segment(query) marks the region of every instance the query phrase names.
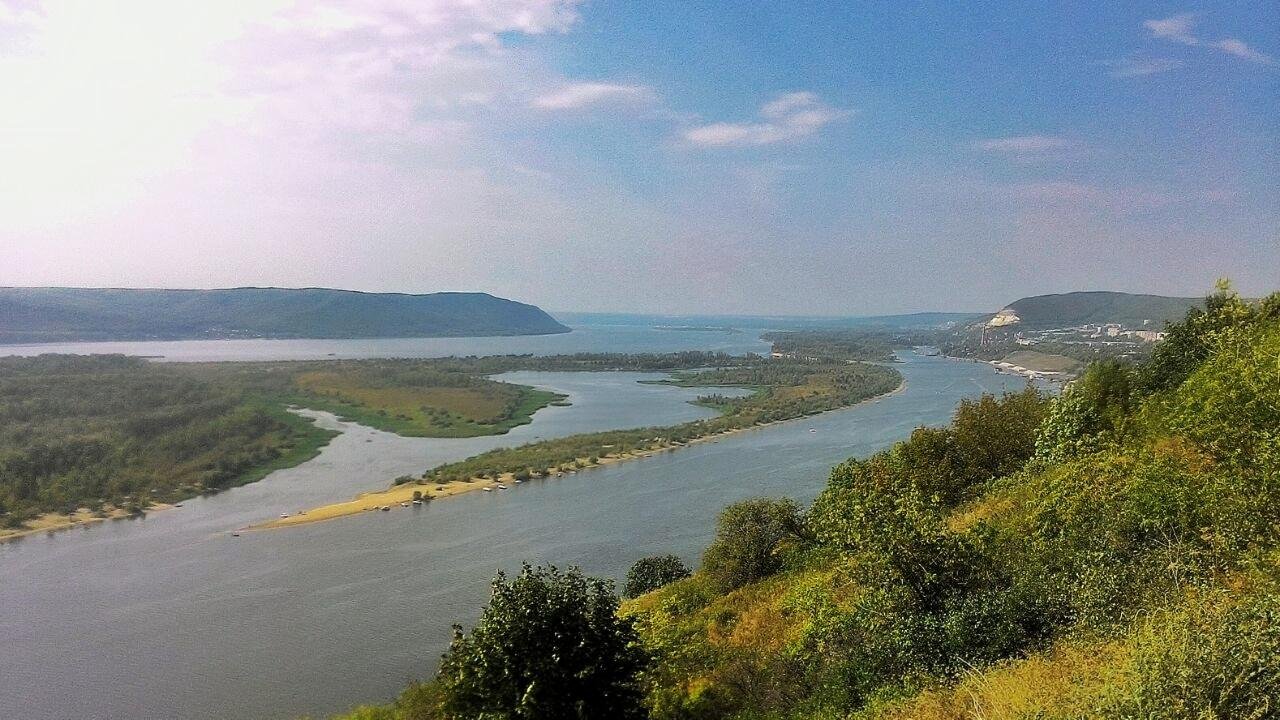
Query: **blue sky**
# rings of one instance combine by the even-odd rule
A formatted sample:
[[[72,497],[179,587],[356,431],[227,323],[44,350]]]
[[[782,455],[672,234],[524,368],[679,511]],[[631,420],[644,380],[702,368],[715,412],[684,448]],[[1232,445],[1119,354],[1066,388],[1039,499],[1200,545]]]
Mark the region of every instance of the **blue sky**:
[[[0,184],[0,284],[164,286],[317,285],[396,291],[483,290],[561,310],[829,314],[991,309],[1023,295],[1085,288],[1200,295],[1223,275],[1252,295],[1280,286],[1280,3],[811,3],[363,0],[341,3],[258,2],[176,12],[169,2],[124,2],[93,18],[94,4],[0,0],[0,100],[23,111],[0,122],[0,160],[14,170]]]

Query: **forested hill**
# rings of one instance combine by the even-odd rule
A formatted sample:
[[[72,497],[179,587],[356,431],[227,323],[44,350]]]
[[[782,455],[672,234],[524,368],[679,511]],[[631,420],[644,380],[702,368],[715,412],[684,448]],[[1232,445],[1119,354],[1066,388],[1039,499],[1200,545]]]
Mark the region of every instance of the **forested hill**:
[[[551,334],[570,330],[537,307],[480,293],[391,294],[325,289],[244,288],[205,290],[46,288],[0,288],[0,343],[109,340],[234,338],[239,337],[305,338],[442,337]]]
[[[1019,317],[1021,326],[1037,328],[1068,327],[1090,324],[1120,323],[1129,326],[1140,326],[1149,319],[1152,329],[1160,329],[1168,322],[1180,320],[1190,308],[1204,305],[1201,299],[1100,291],[1033,296],[1020,299],[1006,307]]]

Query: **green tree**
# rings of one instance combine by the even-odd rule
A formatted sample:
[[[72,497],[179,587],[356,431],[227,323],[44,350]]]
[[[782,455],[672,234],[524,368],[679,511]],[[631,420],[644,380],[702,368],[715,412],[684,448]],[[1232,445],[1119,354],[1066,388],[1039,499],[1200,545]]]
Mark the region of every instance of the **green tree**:
[[[512,581],[500,572],[492,583],[492,597],[477,625],[468,636],[456,625],[454,640],[443,658],[437,679],[446,716],[459,719],[514,720],[550,719],[645,718],[639,674],[648,666],[648,656],[640,645],[631,620],[617,616],[618,600],[608,581],[587,578],[576,567],[563,572],[552,566],[534,568],[527,563]]]
[[[625,596],[633,598],[647,593],[677,580],[689,577],[690,571],[680,558],[674,555],[644,557],[633,564],[627,575],[624,591]]]
[[[716,538],[704,555],[701,569],[722,592],[727,592],[775,573],[783,567],[782,549],[787,541],[799,540],[804,534],[804,527],[798,506],[789,499],[756,498],[729,505],[718,517]]]

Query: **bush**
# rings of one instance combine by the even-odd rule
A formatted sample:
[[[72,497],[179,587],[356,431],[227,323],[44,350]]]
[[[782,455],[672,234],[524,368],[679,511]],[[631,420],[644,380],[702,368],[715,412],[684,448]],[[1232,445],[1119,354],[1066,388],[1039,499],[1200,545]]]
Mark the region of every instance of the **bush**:
[[[798,506],[789,499],[758,498],[739,502],[728,506],[718,517],[716,538],[704,555],[701,569],[721,592],[727,592],[775,573],[783,567],[782,551],[786,542],[800,540],[804,536],[803,523]]]
[[[627,574],[624,591],[626,597],[633,598],[650,592],[677,580],[689,577],[691,573],[678,556],[672,555],[641,558],[633,565]]]
[[[454,640],[443,658],[438,678],[444,713],[451,718],[544,719],[645,718],[639,676],[649,662],[630,620],[618,617],[618,600],[607,581],[585,578],[577,568],[562,572],[551,566],[534,568],[526,564],[511,582],[500,572],[492,583],[492,597],[476,627],[467,635],[456,625]]]

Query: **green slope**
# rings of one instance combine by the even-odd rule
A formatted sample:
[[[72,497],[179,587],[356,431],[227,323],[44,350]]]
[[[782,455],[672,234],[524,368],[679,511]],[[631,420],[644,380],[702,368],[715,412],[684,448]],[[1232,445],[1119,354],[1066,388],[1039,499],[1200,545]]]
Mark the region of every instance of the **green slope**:
[[[1148,320],[1152,329],[1160,329],[1167,323],[1182,318],[1190,307],[1202,306],[1202,299],[1098,291],[1044,295],[1022,298],[1009,305],[1021,320],[1020,326],[1035,328],[1068,327],[1089,324],[1119,323],[1128,326],[1141,326]]]
[[[537,307],[480,293],[390,294],[325,289],[243,288],[207,290],[164,290],[59,288],[0,288],[0,343],[102,340],[173,339],[250,337],[295,338],[444,337],[566,333],[568,329]]]

